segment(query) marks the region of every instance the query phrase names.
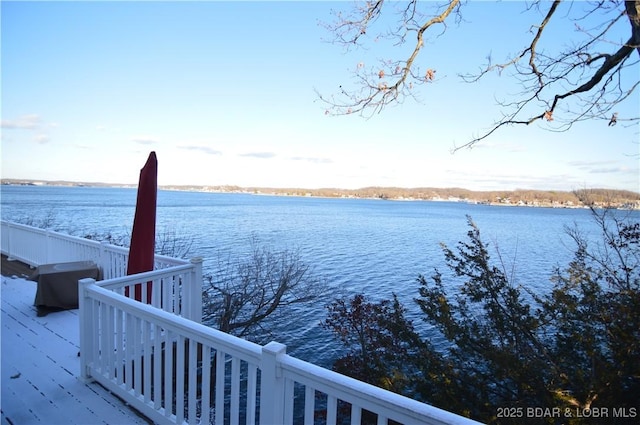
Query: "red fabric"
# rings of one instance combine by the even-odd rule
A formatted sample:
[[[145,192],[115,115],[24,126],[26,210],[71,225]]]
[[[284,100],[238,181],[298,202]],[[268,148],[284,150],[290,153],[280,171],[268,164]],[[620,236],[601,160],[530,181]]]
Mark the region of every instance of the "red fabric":
[[[145,165],[140,172],[136,206],[128,261],[127,270],[128,275],[154,270],[155,236],[157,192],[157,160],[155,152],[151,152]],[[135,287],[135,300],[142,301],[142,285],[138,283]],[[151,303],[151,283],[147,282],[147,304]],[[124,294],[128,296],[128,287]]]

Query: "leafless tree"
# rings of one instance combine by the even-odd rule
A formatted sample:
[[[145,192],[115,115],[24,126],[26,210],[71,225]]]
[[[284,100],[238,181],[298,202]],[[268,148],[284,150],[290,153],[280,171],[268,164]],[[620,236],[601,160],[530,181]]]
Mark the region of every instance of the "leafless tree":
[[[50,230],[55,230],[60,227],[60,224],[55,209],[52,208],[46,211],[45,211],[43,216],[38,216],[30,215],[16,218],[13,220],[18,223],[33,227]]]
[[[258,340],[265,336],[271,336],[268,327],[269,321],[278,318],[292,306],[312,301],[321,297],[325,294],[327,286],[324,280],[314,275],[310,266],[304,263],[298,250],[287,250],[276,252],[263,246],[254,238],[251,242],[251,254],[245,259],[219,259],[215,273],[204,277],[209,286],[205,288],[203,302],[203,314],[205,322],[223,331],[238,336]]]
[[[194,237],[185,230],[177,230],[171,227],[167,227],[158,231],[155,242],[155,251],[157,254],[170,256],[176,258],[188,258],[191,254],[192,249],[194,242]]]
[[[499,103],[502,116],[485,131],[454,150],[472,146],[504,126],[519,124],[528,125],[537,121],[546,122],[549,130],[566,131],[575,123],[583,120],[600,119],[610,126],[640,120],[639,116],[622,116],[617,109],[618,105],[637,91],[640,81],[639,60],[634,51],[640,54],[640,1],[602,0],[591,2],[577,2],[557,0],[552,2],[535,1],[525,6],[528,13],[538,12],[539,21],[531,26],[529,42],[504,62],[495,64],[490,56],[477,73],[460,75],[465,82],[477,82],[489,73],[509,71],[523,89],[509,100]],[[449,29],[450,23],[463,25],[462,13],[467,4],[458,0],[439,2],[411,0],[407,2],[386,2],[382,0],[368,0],[357,4],[350,12],[333,12],[336,21],[325,25],[335,42],[349,49],[353,46],[369,46],[382,39],[392,40],[399,54],[405,53],[401,59],[384,59],[372,67],[360,62],[355,68],[353,85],[340,85],[338,93],[330,96],[318,95],[327,105],[327,113],[337,115],[358,113],[367,117],[380,112],[389,105],[401,103],[408,97],[414,97],[418,86],[437,81],[435,68],[420,69],[416,58],[427,55],[427,46]],[[574,26],[573,39],[560,41],[554,38],[549,29],[551,23]],[[391,31],[377,32],[376,23],[381,17],[394,14],[396,25]],[[616,35],[628,20],[630,25],[628,38],[621,39]]]

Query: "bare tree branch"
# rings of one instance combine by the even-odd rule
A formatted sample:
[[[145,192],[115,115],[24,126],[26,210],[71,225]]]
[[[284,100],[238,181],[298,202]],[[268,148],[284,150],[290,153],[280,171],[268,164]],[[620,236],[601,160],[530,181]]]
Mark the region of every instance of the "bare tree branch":
[[[326,98],[317,92],[319,98],[328,104],[331,110],[326,112],[336,115],[343,115],[368,111],[372,113],[380,112],[388,105],[400,101],[403,96],[413,96],[410,92],[414,84],[432,81],[435,77],[434,69],[428,69],[422,77],[415,73],[415,61],[424,45],[425,32],[437,24],[444,24],[446,19],[460,5],[460,0],[453,0],[449,1],[443,11],[413,30],[413,22],[416,15],[415,6],[418,1],[412,0],[405,8],[401,27],[408,31],[416,30],[416,43],[409,57],[403,61],[387,61],[377,68],[364,69],[364,64],[357,64],[356,77],[360,86],[360,90],[350,91],[340,86],[340,99]],[[347,42],[356,43],[361,35],[366,34],[366,26],[380,13],[383,0],[375,2],[367,2],[367,7],[363,9],[364,17],[359,20],[350,20],[340,22],[333,27],[336,32],[338,42]],[[361,31],[349,38],[345,38],[344,33],[353,33],[355,29]],[[399,36],[403,42],[405,35]],[[414,81],[407,82],[408,78]]]
[[[471,147],[476,143],[490,136],[497,130],[505,125],[520,124],[529,125],[538,120],[553,121],[556,110],[562,100],[584,93],[595,91],[583,105],[583,110],[572,114],[560,129],[567,130],[576,122],[586,119],[607,119],[610,124],[619,120],[617,113],[611,111],[615,106],[634,92],[638,86],[639,81],[635,81],[630,87],[623,89],[618,78],[617,91],[618,95],[611,101],[606,100],[615,92],[609,90],[615,74],[619,78],[624,64],[638,44],[638,35],[632,24],[632,37],[614,53],[601,53],[591,54],[588,49],[594,47],[597,41],[602,41],[615,22],[629,13],[629,5],[635,2],[625,2],[626,9],[608,23],[600,33],[591,36],[585,44],[557,57],[537,59],[537,45],[545,29],[561,2],[557,0],[552,5],[541,23],[531,44],[512,60],[504,64],[490,65],[478,75],[466,81],[475,82],[492,70],[502,70],[513,65],[528,54],[530,74],[535,76],[536,84],[524,86],[533,95],[517,103],[517,107],[486,132],[464,144],[455,148],[455,150]],[[587,81],[575,88],[553,96],[553,101],[549,103],[544,100],[542,93],[558,82],[567,80],[573,72],[591,66],[601,61],[601,65],[595,69]],[[549,106],[537,114],[524,119],[516,119],[525,108],[533,101],[541,101]],[[517,70],[518,74],[527,75],[527,71]],[[638,116],[624,119],[625,120],[638,120]],[[593,90],[601,83],[603,83],[598,91]],[[632,65],[637,65],[638,61],[633,61]]]
[[[285,310],[289,306],[309,302],[323,295],[326,290],[326,281],[313,275],[311,267],[303,262],[298,251],[287,251],[275,252],[265,247],[261,247],[256,239],[251,239],[252,250],[250,256],[246,259],[220,261],[214,275],[205,276],[205,280],[209,282],[209,287],[205,290],[203,312],[204,320],[222,331],[242,337],[261,339],[263,335],[270,336],[270,331],[265,329],[266,322]]]
[[[554,131],[566,131],[579,121],[598,119],[612,126],[619,122],[638,122],[639,115],[622,116],[617,106],[638,91],[639,84],[638,71],[639,59],[632,55],[635,49],[640,55],[640,0],[628,1],[615,0],[594,2],[589,6],[585,3],[556,0],[551,3],[535,1],[527,10],[545,8],[540,23],[531,28],[532,38],[524,48],[505,62],[496,64],[490,61],[476,74],[460,75],[465,82],[475,83],[494,71],[501,75],[508,69],[511,77],[522,86],[521,93],[513,95],[512,100],[498,102],[503,117],[496,121],[486,130],[453,150],[472,147],[505,126],[527,125],[544,120],[548,129]],[[398,13],[399,23],[393,32],[386,34],[385,38],[396,38],[398,46],[408,43],[412,43],[405,59],[384,60],[377,68],[359,63],[354,73],[354,86],[340,85],[338,95],[327,97],[318,92],[319,98],[327,104],[326,114],[341,115],[357,113],[368,117],[393,104],[400,104],[408,97],[416,97],[415,86],[435,81],[435,70],[430,68],[423,72],[419,70],[416,59],[424,49],[427,32],[438,24],[445,29],[452,16],[461,16],[462,3],[458,0],[451,0],[443,4],[428,3],[436,12],[428,15],[421,11],[417,0],[411,0]],[[336,16],[339,22],[326,28],[335,34],[337,43],[362,46],[373,25],[388,8],[383,12],[383,1],[369,1],[356,10],[356,18],[345,19],[339,12]],[[555,40],[549,29],[550,23],[574,25],[576,36],[573,45],[565,47]],[[631,24],[630,34],[624,42],[616,34],[625,18]],[[406,35],[416,33],[415,42],[410,42]],[[594,27],[585,28],[583,23]]]

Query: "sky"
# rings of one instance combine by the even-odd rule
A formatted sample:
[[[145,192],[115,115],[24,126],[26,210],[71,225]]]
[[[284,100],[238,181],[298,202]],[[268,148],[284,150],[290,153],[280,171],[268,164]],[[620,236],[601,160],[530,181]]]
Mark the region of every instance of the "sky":
[[[368,49],[349,49],[330,42],[332,34],[321,24],[335,21],[331,11],[348,10],[352,3],[299,1],[281,2],[1,2],[1,167],[2,178],[135,184],[150,151],[157,152],[159,185],[235,185],[247,187],[356,188],[371,186],[422,187],[459,187],[475,190],[571,190],[587,188],[607,188],[640,191],[640,152],[638,123],[609,127],[601,121],[580,122],[567,132],[552,132],[537,124],[501,129],[471,149],[451,151],[485,130],[502,115],[496,99],[506,99],[518,89],[507,75],[491,75],[475,84],[463,83],[458,75],[478,71],[488,54],[500,60],[523,47],[531,25],[541,19],[536,11],[527,12],[524,2],[470,2],[463,10],[464,23],[450,23],[442,37],[429,40],[418,61],[423,67],[437,70],[437,79],[416,89],[416,97],[366,119],[358,115],[332,116],[317,94],[328,96],[351,83],[358,63],[374,64],[378,58],[402,58],[406,48],[373,42]],[[621,114],[640,115],[638,89],[620,108]],[[552,28],[558,40],[568,40],[575,27],[571,24]],[[628,23],[622,22],[619,39],[627,38]]]

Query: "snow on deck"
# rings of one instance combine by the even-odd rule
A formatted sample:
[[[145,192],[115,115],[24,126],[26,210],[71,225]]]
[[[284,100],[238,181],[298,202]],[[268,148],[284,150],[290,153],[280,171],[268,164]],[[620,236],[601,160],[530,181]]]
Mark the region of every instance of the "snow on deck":
[[[18,278],[2,276],[1,289],[1,387],[0,392],[2,425],[43,424],[144,424],[151,423],[97,383],[83,383],[79,378],[80,367],[78,310],[69,310],[51,313],[39,318],[33,304],[37,283]]]

